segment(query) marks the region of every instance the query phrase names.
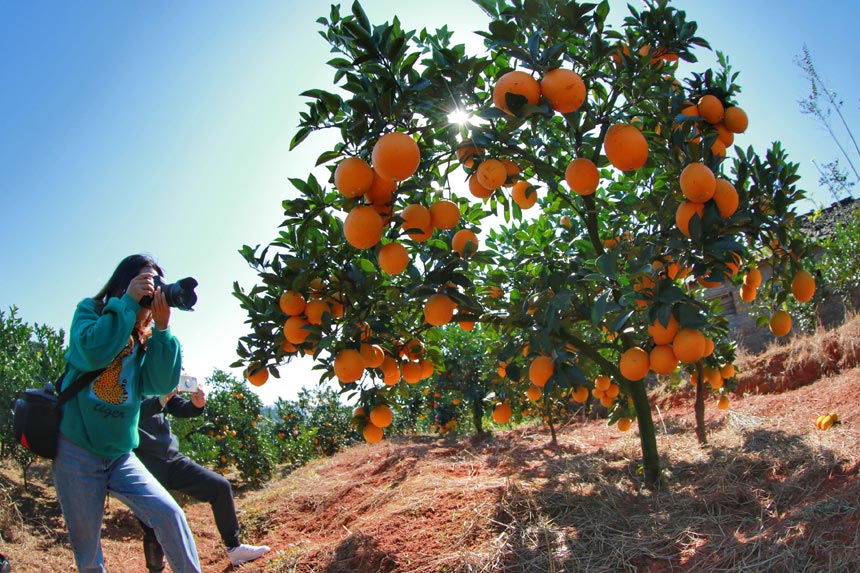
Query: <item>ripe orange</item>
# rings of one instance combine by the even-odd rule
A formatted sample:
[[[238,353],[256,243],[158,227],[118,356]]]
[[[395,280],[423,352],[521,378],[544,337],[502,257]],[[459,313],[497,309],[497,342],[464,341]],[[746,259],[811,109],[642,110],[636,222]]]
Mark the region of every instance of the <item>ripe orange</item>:
[[[506,403],[498,403],[494,408],[492,414],[493,420],[497,423],[502,424],[506,424],[511,420],[512,416],[512,410],[510,406]]]
[[[401,374],[403,379],[409,384],[415,384],[421,380],[422,376],[422,366],[417,362],[404,362],[401,368]]]
[[[719,397],[718,404],[717,406],[719,410],[726,410],[728,409],[730,405],[730,401],[728,397],[729,396],[723,395]]]
[[[415,140],[407,134],[400,132],[390,132],[379,138],[373,148],[371,158],[374,169],[384,176],[396,181],[401,181],[413,176],[420,163],[420,149]]]
[[[632,420],[627,417],[622,417],[617,420],[616,425],[619,431],[624,432],[628,431],[632,425]]]
[[[468,140],[459,145],[455,150],[458,160],[466,167],[470,168],[474,165],[475,157],[483,156],[484,150],[476,145],[472,141]]]
[[[719,139],[715,139],[710,148],[711,151],[714,156],[725,157],[727,152],[726,145]]]
[[[678,360],[685,363],[694,363],[704,356],[706,349],[706,342],[705,337],[702,332],[694,329],[686,328],[682,328],[676,335],[673,341],[673,351]]]
[[[365,368],[365,362],[358,350],[352,349],[343,349],[337,355],[334,360],[333,366],[334,372],[341,383],[351,383],[361,378]]]
[[[534,206],[537,201],[537,193],[535,187],[525,180],[518,180],[514,185],[512,191],[512,198],[514,202],[518,204],[521,209],[525,210]]]
[[[463,331],[469,332],[474,329],[475,323],[476,322],[470,321],[459,321],[459,323],[458,323],[460,327]]]
[[[379,172],[373,169],[373,180],[369,188],[365,194],[365,198],[370,202],[377,206],[387,206],[392,202],[393,195],[397,188],[397,185],[395,181],[378,173]]]
[[[744,301],[748,303],[754,301],[757,295],[757,288],[748,284],[743,284],[740,289],[740,298]]]
[[[530,401],[535,402],[541,398],[542,394],[542,389],[534,385],[530,385],[526,392],[526,396]]]
[[[451,243],[452,249],[464,258],[472,256],[479,246],[479,241],[476,235],[473,231],[466,229],[462,229],[453,235]]]
[[[494,190],[503,185],[507,178],[507,172],[504,163],[497,159],[488,159],[480,163],[475,174],[480,185],[487,189]]]
[[[734,133],[727,128],[724,123],[721,122],[713,126],[718,131],[718,140],[727,148],[733,144],[734,140]]]
[[[253,365],[248,367],[245,373],[245,376],[252,385],[259,387],[267,382],[269,375],[269,370],[258,365]]]
[[[571,70],[557,68],[547,72],[540,81],[540,89],[543,96],[547,98],[553,110],[563,114],[570,113],[576,110],[584,103],[586,96],[586,87],[581,77]]]
[[[791,285],[792,295],[800,302],[807,302],[812,299],[816,289],[816,285],[814,277],[808,272],[801,269],[794,275]]]
[[[647,329],[648,333],[657,345],[666,345],[671,343],[677,333],[680,325],[673,315],[670,315],[667,325],[662,324],[659,319],[655,320],[652,324],[648,325]]]
[[[361,250],[368,249],[376,245],[381,238],[384,227],[382,218],[372,206],[363,205],[354,207],[347,216],[343,224],[344,235],[347,241],[354,247]]]
[[[719,369],[711,367],[705,367],[703,370],[703,374],[706,381],[710,384],[712,388],[716,390],[722,388],[724,381]]]
[[[632,347],[625,351],[620,358],[619,367],[622,375],[629,380],[634,381],[642,380],[647,375],[650,368],[650,361],[648,353],[644,349],[637,347]]]
[[[596,165],[589,159],[580,157],[573,160],[569,163],[565,171],[565,179],[571,190],[580,195],[590,195],[594,193],[599,185],[600,175]]]
[[[383,349],[378,345],[365,343],[361,343],[359,351],[364,362],[364,368],[379,368],[383,363],[385,356]]]
[[[648,145],[644,136],[634,125],[622,123],[611,126],[608,130],[604,142],[604,152],[607,158],[613,166],[622,171],[628,171],[638,169],[646,163],[648,156]]]
[[[291,290],[289,290],[282,294],[279,300],[279,305],[283,313],[290,316],[299,315],[303,313],[306,303],[304,296]]]
[[[305,308],[305,316],[309,324],[322,324],[323,313],[327,313],[331,314],[331,308],[328,303],[322,300],[312,300]]]
[[[282,348],[285,353],[292,354],[297,352],[297,350],[296,346],[288,341],[285,340],[283,344],[282,343]]]
[[[724,108],[722,102],[715,96],[709,94],[701,97],[697,105],[698,107],[699,115],[705,119],[709,124],[717,124],[723,119],[724,113]]]
[[[393,420],[393,416],[392,412],[388,406],[384,404],[380,404],[371,409],[369,417],[372,424],[380,428],[384,428],[390,426]]]
[[[412,338],[403,347],[401,354],[412,361],[417,361],[424,355],[425,349],[423,342],[416,338]]]
[[[541,92],[540,84],[529,73],[514,70],[505,74],[498,79],[494,87],[492,96],[494,105],[509,115],[514,115],[508,106],[506,96],[508,93],[520,95],[526,98],[528,104],[535,105],[539,103]]]
[[[730,363],[725,365],[720,368],[720,373],[723,379],[727,380],[733,378],[736,372],[733,364]]]
[[[453,317],[456,304],[451,298],[444,294],[439,293],[430,296],[427,300],[424,307],[424,316],[425,322],[434,326],[441,326],[450,322]]]
[[[408,251],[401,243],[393,242],[385,245],[379,250],[378,257],[378,261],[381,269],[385,272],[391,275],[397,275],[404,271],[410,262]]]
[[[713,340],[709,337],[705,337],[705,349],[703,357],[706,357],[711,355],[715,349],[715,344]]]
[[[784,310],[777,310],[770,319],[769,326],[771,331],[775,336],[780,337],[787,335],[790,331],[792,327],[792,320],[790,315]]]
[[[679,362],[673,351],[672,347],[668,345],[658,345],[653,348],[649,355],[649,361],[651,370],[658,374],[667,375],[672,373],[677,367]]]
[[[439,200],[431,205],[429,209],[431,217],[431,223],[433,227],[442,230],[449,230],[454,228],[460,220],[461,216],[460,210],[456,203],[448,200]]]
[[[370,188],[373,181],[374,175],[373,169],[363,160],[357,157],[349,157],[339,162],[334,173],[334,184],[340,193],[346,197],[351,198],[357,197],[366,193]]]
[[[383,438],[383,433],[382,429],[376,426],[371,423],[367,423],[363,430],[363,437],[367,443],[376,443],[380,442]]]
[[[431,377],[435,370],[435,366],[430,360],[426,359],[421,359],[418,363],[421,368],[421,378],[424,379]]]
[[[554,370],[554,364],[552,358],[548,356],[542,355],[535,358],[532,362],[529,368],[529,379],[534,385],[541,388],[544,387],[547,382],[553,374]]]
[[[701,163],[691,163],[684,168],[680,176],[680,184],[681,190],[687,200],[698,203],[704,203],[712,198],[715,192],[716,184],[716,179],[710,168]]]
[[[735,188],[728,180],[721,178],[717,178],[713,198],[718,208],[721,217],[726,218],[730,217],[737,211],[739,204],[739,197]]]
[[[743,133],[745,132],[748,126],[748,117],[744,110],[736,106],[732,106],[725,110],[723,121],[727,129],[736,134]]]
[[[703,216],[704,210],[704,204],[690,201],[683,201],[676,210],[676,226],[685,236],[689,237],[691,236],[689,228],[690,222],[694,215],[698,215],[699,219]]]
[[[762,281],[762,276],[760,271],[756,268],[751,268],[747,273],[744,278],[744,285],[748,285],[755,289],[761,285]]]
[[[287,341],[296,345],[304,343],[310,332],[304,328],[309,322],[302,316],[292,316],[284,323],[284,334]]]
[[[595,390],[599,392],[605,392],[612,384],[611,380],[608,376],[604,375],[598,375],[594,381]]]
[[[483,186],[480,182],[476,174],[473,174],[468,180],[468,184],[470,192],[473,196],[482,199],[490,197],[493,193],[494,189],[489,189]]]
[[[520,173],[520,168],[513,160],[506,158],[499,160],[504,164],[506,172],[506,176],[508,180]],[[512,186],[512,184],[505,183],[506,186]]]
[[[431,213],[427,208],[419,204],[410,204],[401,211],[399,215],[403,219],[402,228],[410,238],[414,239],[419,238],[429,230],[432,232]]]
[[[587,386],[577,386],[574,391],[573,396],[573,401],[580,403],[584,403],[588,398],[589,394]]]

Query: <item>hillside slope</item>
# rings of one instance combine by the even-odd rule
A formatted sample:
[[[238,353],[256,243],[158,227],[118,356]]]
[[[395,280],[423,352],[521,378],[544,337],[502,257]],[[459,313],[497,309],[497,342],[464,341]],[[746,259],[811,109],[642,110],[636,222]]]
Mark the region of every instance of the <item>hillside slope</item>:
[[[730,411],[719,411],[711,401],[706,408],[710,446],[699,447],[693,429],[693,406],[689,392],[656,398],[655,419],[666,484],[658,493],[640,489],[637,432],[621,433],[601,420],[578,420],[559,430],[557,447],[550,447],[548,431],[533,427],[504,430],[480,439],[397,438],[375,445],[361,445],[271,482],[265,489],[239,497],[245,539],[273,546],[271,554],[241,569],[247,572],[364,572],[701,571],[860,571],[860,370],[841,358],[831,360],[827,377],[802,385],[793,383],[812,358],[824,364],[820,353],[782,347],[748,359],[742,383],[750,391],[756,386],[747,377],[769,380],[780,373],[790,381],[772,386],[782,392],[733,396]],[[41,490],[40,526],[18,527],[12,539],[3,539],[0,548],[18,572],[74,570],[50,488]],[[104,544],[109,570],[143,571],[139,532],[134,518],[116,501],[109,502]],[[208,505],[185,505],[207,573],[231,570],[219,544]],[[817,415],[836,410],[843,421],[826,432],[814,428]],[[842,347],[854,348],[848,338]]]

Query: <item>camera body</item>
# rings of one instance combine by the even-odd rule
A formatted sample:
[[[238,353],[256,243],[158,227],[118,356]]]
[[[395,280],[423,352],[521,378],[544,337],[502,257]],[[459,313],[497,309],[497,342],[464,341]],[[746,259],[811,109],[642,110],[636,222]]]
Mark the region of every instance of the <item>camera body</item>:
[[[168,284],[165,284],[161,276],[157,275],[153,278],[156,289],[160,287],[165,296],[168,306],[182,310],[191,311],[193,306],[197,301],[197,296],[193,289],[199,284],[193,277],[187,277],[176,282]],[[152,305],[152,296],[142,297],[140,303],[141,307],[148,308]]]
[[[177,392],[184,393],[192,393],[197,391],[198,387],[198,383],[196,377],[191,376],[183,374],[180,377],[179,383],[177,387]]]

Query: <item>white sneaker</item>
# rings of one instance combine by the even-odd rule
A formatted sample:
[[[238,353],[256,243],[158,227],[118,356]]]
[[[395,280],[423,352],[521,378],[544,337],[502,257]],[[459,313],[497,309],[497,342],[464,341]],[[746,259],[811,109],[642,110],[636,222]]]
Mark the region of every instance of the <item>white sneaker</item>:
[[[242,544],[237,547],[227,550],[228,556],[233,566],[238,566],[251,561],[258,559],[271,549],[267,546],[258,546]]]

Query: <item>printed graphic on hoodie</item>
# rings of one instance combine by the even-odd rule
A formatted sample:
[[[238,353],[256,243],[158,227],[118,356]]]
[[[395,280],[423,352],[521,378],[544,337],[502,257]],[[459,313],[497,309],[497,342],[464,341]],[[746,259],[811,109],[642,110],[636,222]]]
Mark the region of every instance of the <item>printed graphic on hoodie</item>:
[[[103,373],[98,378],[94,384],[93,391],[96,396],[103,401],[115,405],[120,405],[126,402],[128,398],[128,394],[126,390],[126,379],[120,380],[124,358],[132,353],[133,343],[130,342]]]

